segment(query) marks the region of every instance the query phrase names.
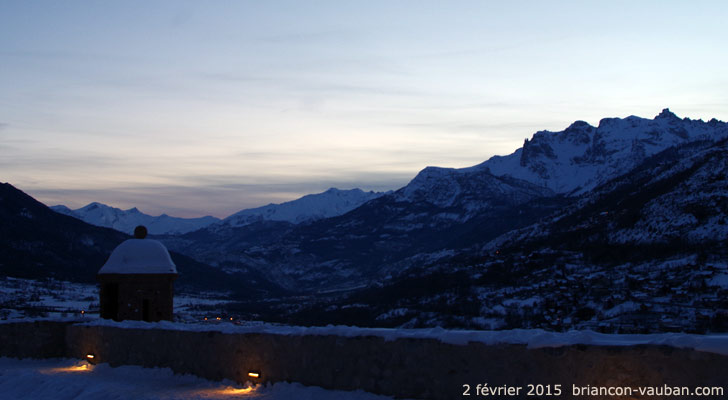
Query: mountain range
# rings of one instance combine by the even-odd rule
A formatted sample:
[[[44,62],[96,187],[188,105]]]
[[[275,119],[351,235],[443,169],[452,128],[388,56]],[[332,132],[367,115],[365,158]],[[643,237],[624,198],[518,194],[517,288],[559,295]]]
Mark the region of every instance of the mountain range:
[[[274,311],[283,318],[300,322],[337,323],[400,327],[420,327],[443,326],[479,329],[540,328],[552,330],[589,329],[607,332],[647,332],[668,331],[723,332],[728,330],[728,199],[728,142],[725,123],[713,120],[707,123],[672,118],[668,129],[685,128],[684,140],[672,146],[656,146],[656,153],[646,154],[624,173],[600,173],[600,183],[587,191],[579,184],[564,194],[551,196],[552,207],[533,208],[534,204],[544,205],[547,198],[535,198],[515,208],[536,214],[531,223],[511,223],[507,233],[491,235],[492,220],[480,221],[483,228],[474,240],[463,234],[436,253],[430,252],[441,246],[436,244],[417,258],[406,259],[384,277],[379,276],[366,286],[294,309],[282,304]],[[428,183],[429,201],[449,205],[435,189],[442,184],[452,185],[452,178],[438,184]],[[634,124],[632,117],[618,122],[628,127]],[[448,171],[469,174],[481,168]],[[650,120],[638,120],[642,124],[650,126]],[[405,196],[406,190],[395,192]]]
[[[560,132],[539,131],[511,155],[495,156],[478,165],[462,169],[426,167],[401,189],[386,193],[329,191],[295,200],[300,207],[285,204],[244,211],[187,233],[156,235],[172,250],[223,276],[243,278],[261,284],[253,293],[266,294],[266,303],[250,297],[230,306],[233,313],[289,323],[316,324],[337,323],[376,326],[441,326],[486,329],[533,327],[552,329],[587,328],[608,331],[683,330],[703,331],[728,329],[728,233],[727,124],[714,119],[707,122],[678,117],[666,109],[652,119],[634,117],[604,119],[595,127],[579,120]],[[45,235],[64,235],[56,225],[35,235],[28,224],[27,238],[10,246],[30,254],[43,243]],[[16,207],[9,217],[27,222],[23,208]],[[36,224],[48,216],[34,217]],[[84,243],[78,238],[71,238],[71,243]]]
[[[331,188],[324,192],[307,195],[295,200],[278,204],[269,204],[265,206],[240,211],[222,220],[220,225],[239,227],[262,221],[282,221],[294,224],[338,216],[358,207],[368,201],[379,197],[385,193],[372,191],[366,192],[358,188],[347,190],[342,190],[335,188]]]
[[[32,279],[54,279],[88,283],[95,282],[96,273],[105,262],[113,249],[130,236],[113,229],[91,225],[75,218],[58,213],[8,183],[0,183],[0,238],[0,277],[8,276]],[[232,274],[227,274],[172,250],[171,256],[181,276],[176,284],[177,288],[196,292],[216,290],[223,293],[228,292],[242,298],[271,292],[282,293],[282,288],[266,280],[253,271],[240,270]]]
[[[136,226],[144,225],[150,234],[178,234],[190,232],[220,221],[220,219],[210,216],[198,218],[184,218],[172,217],[165,214],[158,216],[152,216],[141,212],[136,207],[124,210],[96,202],[92,202],[86,206],[73,210],[63,205],[50,206],[56,212],[76,218],[96,226],[111,228],[124,233],[131,234]]]
[[[93,225],[112,228],[125,233],[131,233],[137,225],[144,225],[150,234],[160,235],[165,234],[183,234],[210,226],[212,230],[219,226],[229,226],[238,227],[261,221],[283,221],[295,224],[340,215],[353,209],[370,200],[383,195],[378,192],[365,192],[360,189],[343,190],[331,188],[322,193],[307,195],[295,200],[278,204],[270,204],[261,207],[243,210],[221,220],[211,216],[196,218],[186,218],[172,217],[165,214],[153,216],[141,212],[136,207],[124,210],[96,202],[91,203],[79,209],[72,210],[63,205],[50,206],[52,210],[84,221]]]
[[[669,148],[646,159],[635,168],[581,195],[533,223],[431,263],[409,269],[406,273],[338,298],[334,304],[310,305],[308,309],[293,312],[293,318],[312,319],[325,309],[329,323],[343,323],[354,320],[360,323],[410,327],[449,326],[479,329],[528,328],[538,327],[551,330],[588,329],[609,332],[656,332],[661,331],[724,332],[728,330],[728,204],[727,160],[728,139],[699,141]]]
[[[312,291],[329,290],[366,285],[454,255],[462,256],[466,250],[473,252],[507,232],[526,227],[578,200],[583,196],[638,167],[656,154],[695,142],[714,143],[728,136],[728,124],[715,120],[707,122],[679,118],[666,109],[653,119],[635,117],[603,119],[596,128],[584,122],[575,122],[561,132],[538,132],[519,149],[507,156],[495,156],[476,166],[460,169],[427,167],[403,188],[376,198],[342,215],[301,224],[263,222],[222,229],[205,229],[164,239],[169,246],[201,261],[233,271],[238,264],[253,268],[286,286]]]

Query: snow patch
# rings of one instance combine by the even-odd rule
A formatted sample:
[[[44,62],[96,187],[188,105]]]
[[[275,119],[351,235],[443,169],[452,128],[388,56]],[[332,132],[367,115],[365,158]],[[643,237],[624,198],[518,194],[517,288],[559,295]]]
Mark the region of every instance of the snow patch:
[[[191,375],[174,374],[170,368],[145,368],[137,366],[127,366],[111,367],[107,364],[91,365],[84,361],[65,359],[35,360],[20,360],[8,358],[0,358],[0,398],[21,400],[49,399],[60,400],[132,399],[143,400],[171,399],[186,400],[197,399],[218,400],[236,398],[278,400],[288,399],[347,400],[382,400],[391,398],[360,391],[350,391],[328,390],[318,387],[307,387],[297,383],[282,382],[266,385],[246,385],[242,386],[230,381],[214,382]]]

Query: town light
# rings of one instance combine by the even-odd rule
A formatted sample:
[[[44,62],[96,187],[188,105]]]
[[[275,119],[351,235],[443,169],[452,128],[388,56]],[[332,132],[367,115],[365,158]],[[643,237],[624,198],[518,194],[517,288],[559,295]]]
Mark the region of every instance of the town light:
[[[256,371],[249,371],[248,374],[249,377],[254,378],[259,378],[260,376],[260,372]]]

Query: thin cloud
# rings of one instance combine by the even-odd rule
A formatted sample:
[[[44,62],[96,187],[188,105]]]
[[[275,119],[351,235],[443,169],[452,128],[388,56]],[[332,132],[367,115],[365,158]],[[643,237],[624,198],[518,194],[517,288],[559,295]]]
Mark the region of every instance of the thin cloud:
[[[542,125],[536,122],[488,123],[484,122],[480,123],[464,123],[460,121],[446,121],[444,122],[416,122],[390,123],[387,125],[392,126],[410,128],[418,130],[422,129],[449,132],[472,132],[486,134],[491,134],[498,131],[506,129],[524,129],[522,130],[538,128]]]
[[[294,32],[272,35],[259,36],[254,39],[269,44],[289,44],[298,45],[322,43],[339,43],[351,45],[353,41],[358,41],[365,35],[349,30],[325,30],[323,31]]]
[[[509,43],[499,43],[488,46],[464,48],[464,49],[442,51],[425,53],[414,55],[411,58],[422,59],[432,59],[470,58],[474,56],[490,55],[519,49],[531,46],[538,46],[543,47],[545,44],[561,42],[573,39],[572,35],[562,35],[549,38],[541,37],[543,36],[527,38]]]
[[[433,93],[401,86],[395,87],[388,85],[367,85],[337,84],[330,83],[328,84],[302,84],[297,86],[297,89],[309,93],[332,94],[355,94],[374,95],[420,97],[432,96]]]
[[[280,80],[269,76],[265,76],[256,74],[250,74],[238,72],[203,72],[192,76],[194,77],[201,78],[205,80],[218,81],[227,83],[230,82],[239,82],[250,83],[248,82],[263,83],[276,82]]]
[[[69,154],[61,149],[48,150],[49,151],[41,156],[19,152],[6,154],[0,161],[0,166],[24,169],[29,168],[33,170],[46,170],[53,171],[78,168],[91,168],[95,169],[120,167],[128,165],[128,159],[123,157],[108,155]],[[13,146],[7,146],[8,149],[13,149]]]
[[[63,50],[55,51],[48,50],[44,51],[16,50],[11,51],[0,51],[0,57],[4,57],[21,58],[39,60],[46,60],[65,61],[73,63],[86,62],[91,62],[95,63],[100,61],[109,63],[132,62],[136,60],[130,57],[106,53],[84,52]]]

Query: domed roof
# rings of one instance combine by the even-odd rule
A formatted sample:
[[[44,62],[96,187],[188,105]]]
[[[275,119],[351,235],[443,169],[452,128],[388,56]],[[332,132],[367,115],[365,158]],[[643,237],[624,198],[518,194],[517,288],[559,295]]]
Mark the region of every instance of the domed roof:
[[[107,261],[99,271],[98,274],[177,274],[176,267],[164,245],[158,241],[150,239],[130,239],[125,241],[115,248]]]

